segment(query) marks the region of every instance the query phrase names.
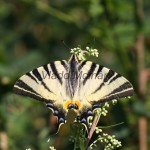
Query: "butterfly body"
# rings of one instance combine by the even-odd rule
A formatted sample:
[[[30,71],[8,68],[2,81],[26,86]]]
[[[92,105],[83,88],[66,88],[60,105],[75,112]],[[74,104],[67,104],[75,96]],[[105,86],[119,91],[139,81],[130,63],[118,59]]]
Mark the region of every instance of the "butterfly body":
[[[77,120],[86,125],[87,127],[87,120],[89,116],[93,115],[93,110],[98,107],[99,107],[100,103],[111,100],[129,96],[133,95],[133,88],[130,82],[119,74],[107,68],[89,61],[80,61],[77,56],[73,54],[68,61],[64,60],[60,61],[56,61],[51,63],[35,69],[27,73],[17,80],[14,86],[14,92],[18,94],[31,97],[40,101],[45,102],[47,106],[53,111],[54,115],[58,117],[58,123],[61,124],[66,122],[66,116],[69,109],[74,109],[77,113]]]

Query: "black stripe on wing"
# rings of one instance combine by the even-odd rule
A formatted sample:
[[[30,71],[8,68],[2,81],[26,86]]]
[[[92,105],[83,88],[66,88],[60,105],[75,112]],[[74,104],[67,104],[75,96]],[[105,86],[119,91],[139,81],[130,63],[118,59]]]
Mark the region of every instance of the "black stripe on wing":
[[[33,80],[38,84],[38,83],[35,77],[32,75],[31,74],[29,71],[28,73],[26,73],[27,76]]]
[[[95,103],[101,103],[111,100],[115,99],[122,98],[129,96],[132,96],[134,93],[133,87],[132,87],[131,83],[127,81],[128,82],[126,82],[115,89],[110,93],[103,98],[99,100],[94,102]]]
[[[127,90],[129,91],[122,91],[117,94],[111,95],[108,96],[104,98],[99,100],[99,103],[107,102],[108,101],[120,98],[125,98],[123,97],[132,96],[134,92],[134,90],[132,89]]]
[[[110,70],[109,71],[105,77],[104,80],[104,82],[106,82],[116,73],[114,71]]]
[[[43,80],[40,74],[37,69],[34,69],[32,72],[36,78],[40,81],[42,81]]]
[[[122,77],[120,74],[116,74],[116,76],[114,76],[115,72],[111,70],[108,71],[107,75],[105,76],[105,78],[104,78],[104,82],[101,83],[97,88],[97,89],[95,89],[95,91],[92,94],[96,93],[98,91],[101,90],[102,87],[105,85],[105,84],[112,76],[113,78],[109,81],[109,85],[111,82],[115,81],[117,78]],[[114,77],[113,77],[114,76]]]
[[[87,61],[83,61],[79,64],[78,68],[78,72],[79,71],[85,66]]]
[[[123,76],[121,76],[121,75],[117,73],[117,75],[112,78],[109,82],[110,83]]]
[[[34,69],[32,72],[37,79],[38,79],[45,89],[52,93],[52,92],[48,87],[44,81],[44,80],[41,76],[38,70],[39,69]],[[45,69],[48,71],[47,69],[49,68],[46,69],[46,65],[45,64]],[[43,67],[44,69],[44,66]]]
[[[54,62],[50,64],[51,69],[53,73],[60,83],[61,84],[62,84],[62,80],[60,76],[59,77],[58,69],[57,71],[56,66]]]
[[[93,62],[92,64],[87,74],[87,75],[83,81],[83,85],[85,85],[86,81],[88,80],[95,70],[96,66],[95,62],[94,64]]]
[[[68,65],[65,60],[61,60],[63,61],[60,61],[62,66],[64,67],[67,72],[68,68]]]
[[[25,96],[28,96],[32,98],[36,99],[40,101],[46,102],[50,102],[50,100],[44,98],[38,93],[25,83],[21,80],[18,80],[15,85],[13,89],[13,91],[17,94]]]
[[[47,64],[43,66],[44,69],[49,76],[50,76],[50,72],[48,68],[48,65]]]
[[[99,67],[96,74],[96,77],[99,75],[104,67],[100,65],[99,66]]]
[[[133,88],[131,84],[129,82],[125,82],[125,83],[121,85],[117,88],[115,89],[109,94],[107,96],[111,95],[115,93],[117,93],[123,91],[127,89]],[[127,96],[128,96],[128,95],[127,94]]]
[[[94,94],[102,88],[103,85],[104,87],[104,83],[101,83],[98,87],[94,92],[91,93]]]
[[[101,73],[103,72],[101,72],[104,67],[100,65],[99,66],[99,67],[96,74],[96,77]],[[103,81],[97,88],[97,90],[96,88],[94,92],[91,93],[93,94],[100,90],[104,84]],[[104,75],[102,74],[102,78]]]
[[[48,87],[45,83],[45,82],[42,81],[41,83],[44,87],[45,89],[52,93],[53,93]]]

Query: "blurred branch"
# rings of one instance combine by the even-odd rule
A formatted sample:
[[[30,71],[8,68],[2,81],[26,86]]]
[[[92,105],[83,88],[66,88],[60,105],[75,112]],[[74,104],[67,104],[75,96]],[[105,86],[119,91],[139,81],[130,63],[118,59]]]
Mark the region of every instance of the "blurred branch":
[[[70,23],[75,22],[75,19],[71,17],[71,16],[67,14],[62,12],[62,11],[57,10],[59,9],[55,9],[55,8],[50,6],[44,2],[40,1],[37,1],[36,5],[38,6],[36,7],[47,13],[59,19],[60,20],[65,21],[63,22]]]
[[[144,103],[145,98],[147,82],[148,82],[149,71],[146,70],[144,66],[144,40],[145,38],[143,30],[144,24],[144,15],[143,4],[143,0],[136,0],[135,5],[135,15],[136,19],[137,33],[137,38],[135,44],[135,48],[137,53],[138,69],[138,86],[140,98]],[[138,124],[139,122],[139,142],[140,150],[148,150],[147,143],[147,120],[145,116],[141,116],[139,119]]]
[[[146,72],[148,80],[150,80],[150,69],[146,69]]]
[[[138,85],[140,97],[143,99],[146,91],[146,85],[147,79],[145,78],[147,78],[145,73],[144,64],[144,33],[138,33],[137,38],[135,44],[135,48],[137,53],[137,57],[138,63],[137,61],[138,65],[138,84],[139,86]]]
[[[139,150],[148,150],[147,143],[147,119],[144,117],[140,117],[139,120],[138,124],[139,122],[139,135],[140,145]]]
[[[0,132],[0,150],[7,150],[8,148],[8,138],[6,133],[4,132]]]

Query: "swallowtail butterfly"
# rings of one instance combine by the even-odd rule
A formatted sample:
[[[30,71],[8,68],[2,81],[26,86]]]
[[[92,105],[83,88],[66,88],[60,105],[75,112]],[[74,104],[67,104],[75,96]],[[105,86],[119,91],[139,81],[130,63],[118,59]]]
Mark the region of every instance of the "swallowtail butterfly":
[[[100,106],[100,103],[133,95],[134,91],[132,86],[129,81],[119,74],[107,68],[89,61],[80,61],[76,55],[72,54],[69,60],[55,61],[35,69],[27,73],[18,79],[15,84],[13,90],[16,93],[21,95],[30,97],[43,102],[46,103],[47,107],[51,109],[56,117],[57,116],[59,126],[66,122],[66,116],[69,109],[75,109],[77,113],[77,120],[82,123],[88,128],[88,117],[92,115],[94,110]]]

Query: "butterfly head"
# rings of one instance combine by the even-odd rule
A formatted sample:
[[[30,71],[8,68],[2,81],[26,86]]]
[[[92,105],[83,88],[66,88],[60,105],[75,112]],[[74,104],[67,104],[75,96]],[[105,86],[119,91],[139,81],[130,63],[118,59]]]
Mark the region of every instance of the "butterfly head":
[[[70,57],[68,62],[79,62],[79,59],[77,55],[73,54],[72,53],[71,57]]]

